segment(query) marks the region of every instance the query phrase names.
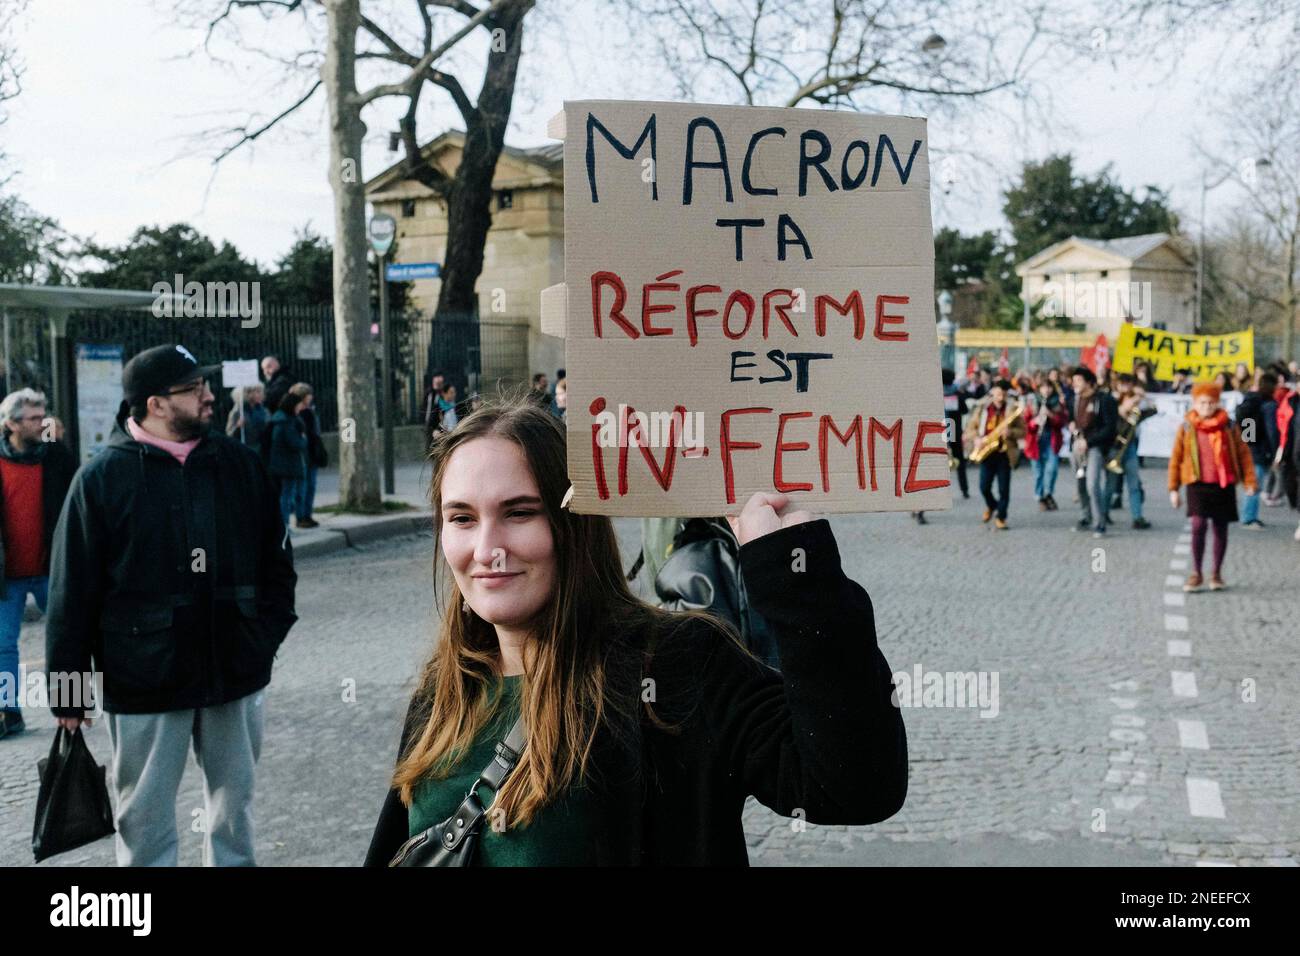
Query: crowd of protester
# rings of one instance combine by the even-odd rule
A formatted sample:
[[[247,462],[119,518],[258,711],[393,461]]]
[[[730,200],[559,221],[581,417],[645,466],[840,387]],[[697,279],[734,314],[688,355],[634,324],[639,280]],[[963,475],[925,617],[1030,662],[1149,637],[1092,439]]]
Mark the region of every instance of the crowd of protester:
[[[1192,532],[1193,569],[1184,586],[1188,591],[1225,588],[1221,573],[1230,523],[1239,521],[1250,531],[1262,531],[1261,507],[1297,508],[1297,476],[1300,472],[1300,405],[1297,363],[1277,361],[1252,369],[1244,364],[1199,384],[1179,372],[1170,383],[1155,380],[1148,365],[1137,363],[1132,374],[1107,369],[1100,379],[1089,366],[1063,366],[999,376],[981,367],[959,381],[951,368],[943,372],[944,409],[949,421],[949,455],[962,496],[971,497],[966,470],[968,461],[979,461],[979,492],[984,501],[983,521],[1002,531],[1009,527],[1010,475],[1024,457],[1033,469],[1035,495],[1039,511],[1057,511],[1056,484],[1061,464],[1067,457],[1074,479],[1072,498],[1080,509],[1075,529],[1103,538],[1113,525],[1111,513],[1127,507],[1134,531],[1153,527],[1143,512],[1145,500],[1138,434],[1142,422],[1157,413],[1150,396],[1159,392],[1190,396],[1190,408],[1176,433],[1167,471],[1167,491],[1175,509],[1185,501]],[[1231,416],[1222,403],[1225,392],[1241,393]],[[1214,540],[1208,577],[1205,573],[1204,557],[1210,529]],[[1236,487],[1244,489],[1243,508],[1238,513]],[[925,523],[924,513],[913,514],[919,523]],[[1300,525],[1293,536],[1300,542]]]

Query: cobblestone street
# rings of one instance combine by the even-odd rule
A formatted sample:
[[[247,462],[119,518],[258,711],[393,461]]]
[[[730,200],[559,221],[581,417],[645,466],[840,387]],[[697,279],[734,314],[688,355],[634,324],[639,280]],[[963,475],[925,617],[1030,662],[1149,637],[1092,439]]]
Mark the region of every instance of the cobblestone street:
[[[1075,532],[1068,471],[1057,486],[1061,512],[1037,512],[1027,467],[1015,472],[1009,532],[980,524],[981,503],[973,498],[919,526],[903,514],[832,518],[846,569],[873,597],[882,649],[895,673],[976,672],[998,693],[987,707],[909,707],[905,712],[911,763],[910,791],[903,812],[876,827],[801,826],[751,802],[744,819],[754,864],[1296,865],[1300,858],[1300,604],[1295,583],[1300,547],[1292,541],[1293,514],[1265,508],[1262,534],[1232,526],[1223,593],[1182,595],[1188,549],[1184,518],[1168,507],[1162,468],[1143,471],[1152,531],[1132,531],[1123,512],[1106,540]],[[261,865],[356,865],[362,860],[387,784],[405,703],[434,633],[430,537],[407,537],[299,562],[298,622],[281,652],[266,700],[267,720],[255,811]],[[0,742],[0,864],[29,865],[38,760],[48,751],[54,722],[47,712],[27,710],[28,734]],[[202,837],[189,829],[193,811],[202,805],[199,774],[191,759],[177,806],[182,864],[198,864]],[[108,839],[51,861],[57,865],[113,863],[112,841]],[[25,624],[20,652],[30,668],[43,656],[43,623]],[[640,541],[635,520],[618,522],[627,565]],[[97,722],[87,738],[99,762],[108,762],[107,731]]]

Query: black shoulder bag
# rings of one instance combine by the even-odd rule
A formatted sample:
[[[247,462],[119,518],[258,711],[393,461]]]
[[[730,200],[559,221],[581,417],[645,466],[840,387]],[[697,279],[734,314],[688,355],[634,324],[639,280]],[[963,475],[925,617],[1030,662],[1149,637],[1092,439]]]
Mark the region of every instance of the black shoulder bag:
[[[493,760],[481,773],[453,814],[445,820],[412,837],[402,845],[388,865],[392,867],[460,867],[472,865],[487,811],[477,795],[478,788],[484,785],[496,793],[518,763],[526,743],[526,730],[522,714],[503,741],[497,743]]]

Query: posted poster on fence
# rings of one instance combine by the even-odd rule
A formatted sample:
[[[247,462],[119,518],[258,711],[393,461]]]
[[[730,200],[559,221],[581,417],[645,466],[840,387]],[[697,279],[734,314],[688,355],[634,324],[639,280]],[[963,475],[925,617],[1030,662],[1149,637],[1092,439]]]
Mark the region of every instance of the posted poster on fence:
[[[927,129],[924,119],[812,110],[625,101],[570,101],[550,129],[565,142],[565,277],[563,317],[566,339],[568,462],[575,511],[610,515],[705,516],[736,513],[754,492],[787,492],[799,507],[819,512],[916,511],[951,507],[934,302]]]
[[[1150,364],[1152,377],[1157,380],[1172,382],[1177,372],[1182,372],[1195,382],[1210,382],[1221,372],[1234,373],[1238,364],[1243,363],[1250,369],[1254,368],[1253,329],[1220,335],[1171,333],[1163,330],[1137,326],[1127,322],[1122,325],[1116,347],[1114,366],[1115,372],[1132,373],[1136,361]]]

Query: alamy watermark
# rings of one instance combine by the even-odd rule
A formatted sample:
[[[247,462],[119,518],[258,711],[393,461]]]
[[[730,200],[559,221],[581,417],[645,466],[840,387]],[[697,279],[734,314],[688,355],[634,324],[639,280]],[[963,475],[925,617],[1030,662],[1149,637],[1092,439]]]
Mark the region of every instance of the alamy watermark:
[[[20,664],[18,673],[0,672],[0,705],[6,708],[29,709],[65,709],[83,711],[87,717],[97,718],[103,714],[99,702],[102,698],[102,672],[51,672],[47,675],[45,671],[39,669],[29,670],[26,664]]]
[[[605,448],[638,446],[648,448],[661,448],[673,445],[681,447],[688,456],[693,453],[703,453],[705,425],[703,412],[684,413],[679,410],[645,412],[631,409],[625,404],[619,404],[618,411],[604,410],[593,416],[599,428],[596,437],[598,446]]]
[[[152,313],[157,318],[239,317],[241,328],[257,328],[261,321],[260,282],[212,282],[202,283],[192,280],[186,283],[182,274],[175,274],[174,282],[156,281],[151,290],[155,297],[151,307]]]
[[[911,672],[903,671],[895,672],[891,677],[895,688],[890,698],[895,707],[950,708],[980,708],[980,718],[995,718],[999,712],[999,672],[950,672],[926,671],[918,662]]]
[[[1105,280],[1076,280],[1073,275],[1067,275],[1064,281],[1051,280],[1045,283],[1041,292],[1043,299],[1043,315],[1047,317],[1094,318],[1119,318],[1140,326],[1150,326],[1152,318],[1152,284],[1148,282],[1124,282]]]

